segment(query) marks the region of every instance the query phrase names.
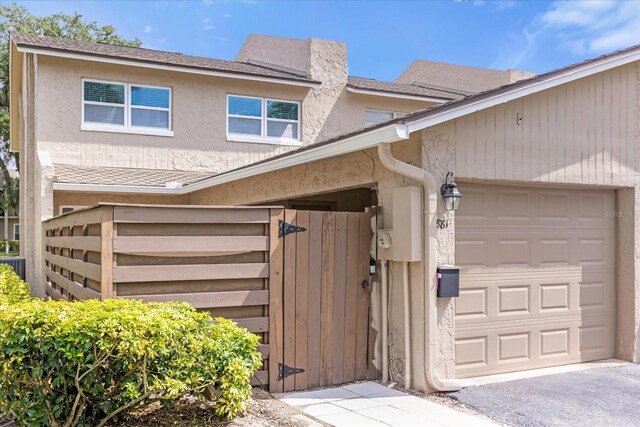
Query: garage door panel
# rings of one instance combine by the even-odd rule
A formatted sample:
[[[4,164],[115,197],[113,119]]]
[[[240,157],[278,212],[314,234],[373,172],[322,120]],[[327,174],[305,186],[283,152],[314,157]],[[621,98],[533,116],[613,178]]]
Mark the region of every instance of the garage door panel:
[[[606,358],[613,355],[615,324],[615,220],[605,213],[615,209],[614,192],[596,192],[465,185],[460,188],[465,196],[464,207],[468,202],[467,195],[481,205],[461,209],[456,215],[456,261],[461,267],[461,290],[455,304],[456,318],[456,374],[461,377],[481,375]]]

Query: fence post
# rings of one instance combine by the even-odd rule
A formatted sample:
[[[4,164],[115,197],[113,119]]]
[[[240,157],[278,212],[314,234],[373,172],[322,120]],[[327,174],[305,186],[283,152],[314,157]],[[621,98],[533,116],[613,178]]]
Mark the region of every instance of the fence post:
[[[114,210],[113,206],[102,206],[101,209],[102,213],[101,228],[101,300],[104,300],[113,296],[114,287],[113,282],[113,216]]]
[[[269,278],[269,343],[270,347],[269,364],[269,390],[272,392],[283,392],[283,382],[279,380],[278,375],[280,364],[284,363],[283,342],[284,335],[283,326],[283,253],[284,247],[279,236],[279,220],[284,220],[284,209],[270,209],[270,222],[269,237],[270,241],[269,260],[270,269]]]

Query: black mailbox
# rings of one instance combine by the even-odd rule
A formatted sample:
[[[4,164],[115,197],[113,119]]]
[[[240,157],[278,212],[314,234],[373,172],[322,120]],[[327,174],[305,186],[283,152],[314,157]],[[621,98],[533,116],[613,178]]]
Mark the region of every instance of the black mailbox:
[[[437,270],[437,297],[459,297],[459,282],[460,268],[452,266],[448,266],[446,267],[439,267]]]

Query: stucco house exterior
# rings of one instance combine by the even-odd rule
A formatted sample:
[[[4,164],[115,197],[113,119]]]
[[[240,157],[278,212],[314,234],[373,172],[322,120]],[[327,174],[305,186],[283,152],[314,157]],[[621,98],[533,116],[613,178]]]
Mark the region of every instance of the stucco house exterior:
[[[39,237],[41,219],[58,213],[62,207],[116,201],[205,205],[282,205],[288,207],[361,211],[374,204],[379,208],[377,229],[401,229],[404,210],[393,209],[397,188],[412,187],[418,194],[420,218],[406,236],[419,236],[416,258],[400,260],[381,249],[377,251],[381,282],[373,285],[371,319],[380,334],[375,359],[381,371],[418,390],[454,390],[464,385],[465,378],[615,357],[639,362],[640,280],[637,221],[640,129],[640,47],[633,47],[537,76],[515,71],[489,73],[485,85],[477,83],[486,70],[452,69],[447,65],[417,61],[394,83],[348,77],[345,45],[327,41],[250,36],[235,62],[215,65],[191,58],[168,56],[159,70],[157,53],[14,34],[11,49],[12,143],[21,153],[24,191],[37,197],[21,206],[25,238],[35,242]],[[170,88],[170,127],[152,136],[83,128],[83,82],[92,80]],[[299,108],[279,104],[282,111],[299,112],[279,119],[288,124],[286,140],[268,143],[269,101],[295,100]],[[460,296],[436,298],[437,266],[460,266]],[[459,211],[447,211],[438,190],[450,171],[463,195]],[[233,137],[233,119],[261,121],[253,129],[260,138]],[[235,95],[261,99],[262,113],[242,101],[238,110],[229,109]],[[366,109],[390,113],[383,122],[367,122]],[[441,73],[429,84],[434,69],[455,76],[457,86],[448,86]],[[37,267],[41,252],[36,243],[24,253]],[[55,97],[62,90],[73,95],[62,100]],[[136,109],[128,100],[123,108]]]

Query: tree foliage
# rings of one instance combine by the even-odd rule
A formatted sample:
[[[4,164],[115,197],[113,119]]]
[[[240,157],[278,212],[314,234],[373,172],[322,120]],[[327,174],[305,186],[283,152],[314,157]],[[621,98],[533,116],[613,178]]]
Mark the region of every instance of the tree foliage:
[[[88,41],[137,47],[142,44],[138,38],[131,40],[119,36],[114,26],[109,25],[101,26],[95,22],[88,21],[78,12],[72,14],[58,13],[48,16],[40,17],[32,15],[25,7],[16,4],[4,5],[0,4],[0,167],[5,183],[15,181],[10,176],[8,170],[12,164],[18,165],[17,156],[9,151],[9,37],[11,31],[58,37],[84,41]],[[5,186],[1,193],[17,191],[17,185]],[[17,200],[17,196],[8,194],[3,196],[3,200]]]

